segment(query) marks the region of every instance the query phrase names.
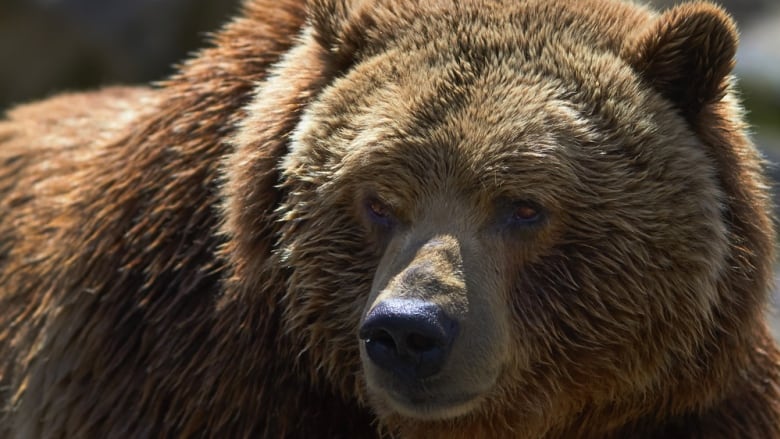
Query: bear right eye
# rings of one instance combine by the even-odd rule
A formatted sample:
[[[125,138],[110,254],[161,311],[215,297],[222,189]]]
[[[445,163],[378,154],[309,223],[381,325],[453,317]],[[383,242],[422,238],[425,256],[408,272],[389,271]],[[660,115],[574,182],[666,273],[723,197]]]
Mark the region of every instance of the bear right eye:
[[[392,210],[388,204],[376,197],[370,197],[366,199],[365,206],[369,216],[372,221],[386,227],[391,226],[394,221]]]

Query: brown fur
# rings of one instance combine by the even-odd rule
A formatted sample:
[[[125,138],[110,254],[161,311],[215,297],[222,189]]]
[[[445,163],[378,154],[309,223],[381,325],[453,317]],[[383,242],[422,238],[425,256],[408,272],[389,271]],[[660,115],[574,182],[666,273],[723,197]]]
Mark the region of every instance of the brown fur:
[[[123,437],[150,436],[289,437],[475,437],[584,438],[615,437],[780,438],[780,357],[762,316],[770,284],[773,234],[761,168],[730,86],[737,31],[725,12],[709,4],[685,4],[659,16],[636,5],[605,0],[494,2],[313,0],[309,2],[249,0],[242,15],[216,36],[215,45],[181,67],[181,72],[155,89],[108,89],[90,94],[66,95],[11,111],[0,130],[0,437]],[[365,314],[385,297],[413,297],[441,305],[463,328],[442,373],[424,383],[425,401],[411,404],[392,395],[393,379],[371,366],[356,334]],[[504,219],[518,200],[533,200],[545,216],[532,227],[507,227]],[[394,226],[380,227],[366,214],[366,199],[381,200]]]

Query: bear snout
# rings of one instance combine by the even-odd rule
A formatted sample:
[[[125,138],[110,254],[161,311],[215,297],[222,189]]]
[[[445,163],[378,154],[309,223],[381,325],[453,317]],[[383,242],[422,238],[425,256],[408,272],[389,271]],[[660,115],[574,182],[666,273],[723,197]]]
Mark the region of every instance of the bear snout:
[[[387,299],[375,306],[367,315],[360,329],[359,335],[365,346],[366,353],[371,362],[403,379],[414,381],[430,377],[438,373],[444,365],[459,330],[458,323],[449,317],[439,305],[421,300],[397,299]]]

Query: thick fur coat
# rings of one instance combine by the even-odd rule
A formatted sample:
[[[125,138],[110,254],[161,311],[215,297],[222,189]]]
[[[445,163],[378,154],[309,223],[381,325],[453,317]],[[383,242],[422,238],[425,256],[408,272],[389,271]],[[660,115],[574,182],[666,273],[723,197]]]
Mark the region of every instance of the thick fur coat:
[[[178,74],[154,88],[112,88],[92,93],[64,95],[16,108],[0,124],[0,438],[95,437],[464,437],[586,438],[619,437],[780,438],[780,356],[763,317],[770,286],[774,236],[759,157],[749,139],[730,76],[738,38],[732,21],[721,9],[706,3],[682,5],[663,13],[611,0],[447,1],[247,0],[242,14],[214,37],[214,45],[183,65]],[[428,317],[453,323],[446,352],[417,334],[401,341],[369,324],[394,304],[423,303]],[[437,357],[425,374],[390,365],[376,347],[400,348],[402,343]]]

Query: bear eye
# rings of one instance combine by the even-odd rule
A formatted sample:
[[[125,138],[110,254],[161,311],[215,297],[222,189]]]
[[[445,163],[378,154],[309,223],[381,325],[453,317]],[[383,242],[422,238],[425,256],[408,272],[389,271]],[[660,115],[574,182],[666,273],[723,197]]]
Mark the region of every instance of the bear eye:
[[[510,222],[520,225],[530,225],[535,224],[543,218],[542,208],[535,203],[530,201],[519,201],[514,204],[511,215]]]
[[[388,227],[392,222],[393,219],[392,210],[385,202],[375,197],[370,197],[366,199],[365,206],[371,219],[375,222]]]

